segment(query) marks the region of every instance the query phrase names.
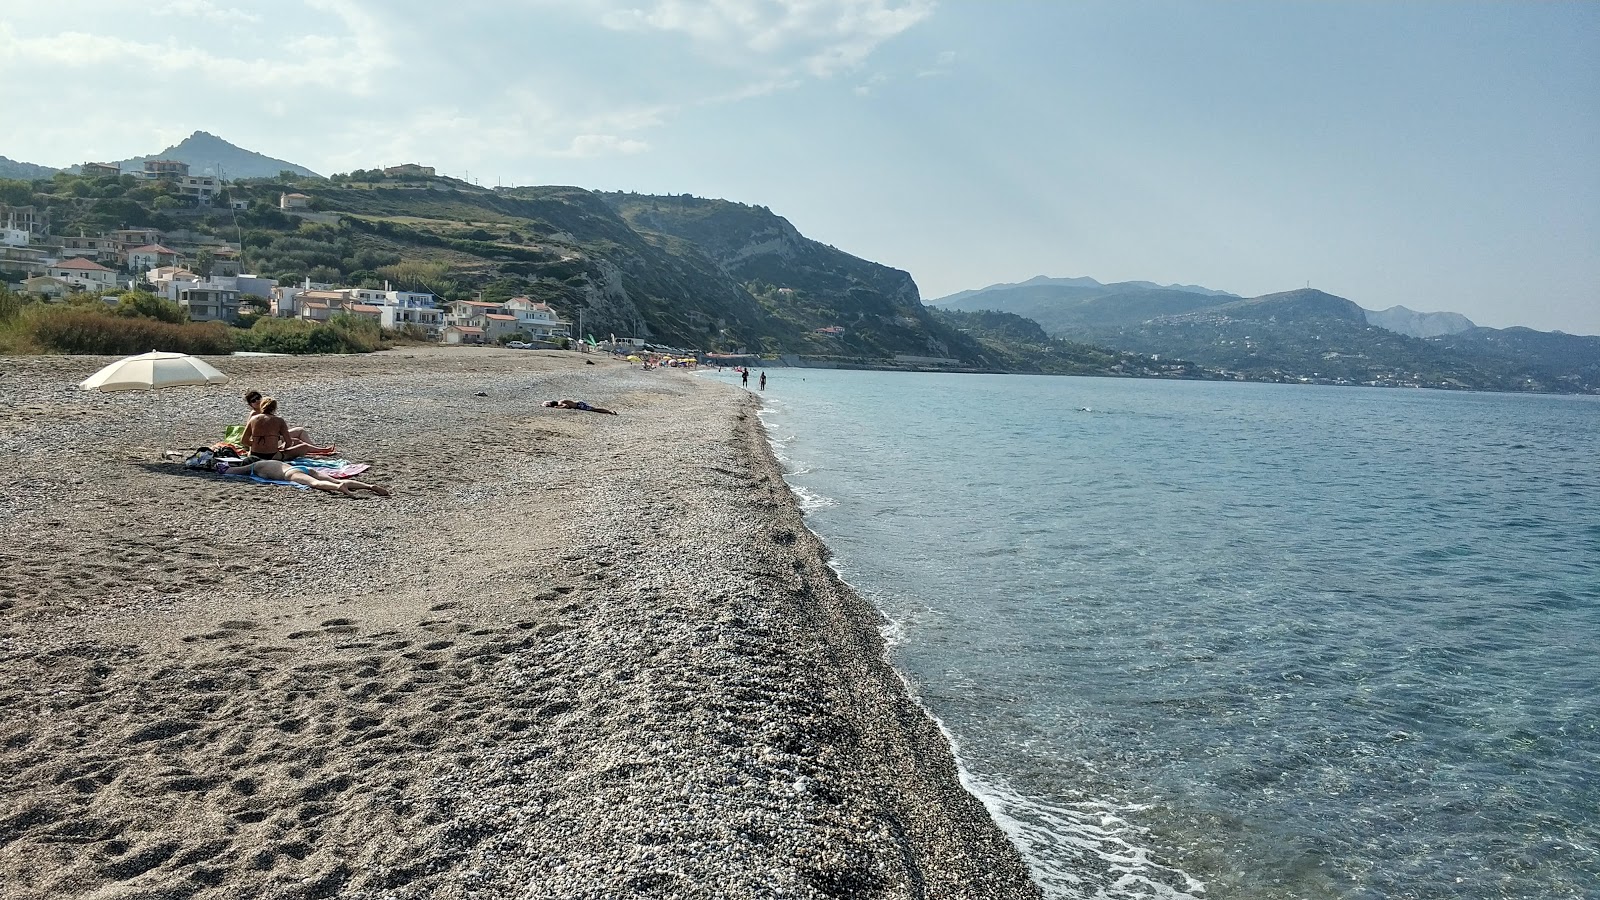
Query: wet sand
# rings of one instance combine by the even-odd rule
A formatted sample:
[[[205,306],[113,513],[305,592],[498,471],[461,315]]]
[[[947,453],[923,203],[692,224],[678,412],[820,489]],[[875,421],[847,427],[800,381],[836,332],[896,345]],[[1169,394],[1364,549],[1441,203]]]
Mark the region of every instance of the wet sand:
[[[235,379],[229,386],[104,395],[74,389],[106,359],[0,357],[0,880],[7,898],[769,897],[1002,898],[1039,896],[1014,848],[957,780],[948,746],[884,661],[877,613],[836,579],[782,481],[746,392],[676,372],[647,372],[574,354],[435,348],[354,357],[211,359]],[[246,386],[277,397],[286,418],[374,469],[360,477],[394,489],[394,499],[355,499],[187,472],[158,452],[210,443],[243,415]],[[617,417],[539,407],[553,397],[574,397],[619,410]]]

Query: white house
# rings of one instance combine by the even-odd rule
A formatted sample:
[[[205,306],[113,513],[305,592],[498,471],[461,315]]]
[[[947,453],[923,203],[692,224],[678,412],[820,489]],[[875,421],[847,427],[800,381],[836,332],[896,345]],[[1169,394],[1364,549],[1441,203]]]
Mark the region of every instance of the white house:
[[[490,313],[500,313],[504,310],[501,304],[478,301],[458,300],[450,303],[447,307],[448,311],[445,318],[446,324],[473,326],[481,329],[483,325],[483,317]]]
[[[554,309],[547,304],[524,296],[518,296],[507,300],[503,305],[506,312],[516,317],[519,325],[518,330],[538,339],[557,339],[570,336],[570,323],[560,319]]]
[[[127,251],[127,266],[130,271],[137,272],[160,267],[176,265],[181,256],[178,252],[159,244],[148,244]]]
[[[270,295],[272,314],[279,317],[298,317],[300,313],[300,295],[311,290],[324,291],[334,289],[332,284],[311,282],[308,277],[301,285],[274,286],[271,290]]]
[[[295,209],[305,209],[309,208],[311,198],[307,195],[300,193],[282,193],[280,196],[280,209],[286,210]]]
[[[29,232],[24,229],[8,227],[0,227],[0,244],[18,247],[26,247],[29,242]]]
[[[79,257],[72,257],[46,267],[45,276],[59,279],[77,287],[89,290],[109,290],[117,287],[116,272],[90,260]]]

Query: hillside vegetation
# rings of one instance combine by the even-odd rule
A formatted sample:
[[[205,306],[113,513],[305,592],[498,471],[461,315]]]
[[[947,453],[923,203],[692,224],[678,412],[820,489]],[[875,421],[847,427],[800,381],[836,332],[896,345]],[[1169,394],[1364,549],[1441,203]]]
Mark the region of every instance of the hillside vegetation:
[[[940,323],[925,309],[909,275],[804,239],[785,220],[762,208],[689,198],[599,194],[576,187],[542,186],[490,191],[449,178],[393,178],[378,172],[354,172],[327,179],[259,179],[234,182],[212,207],[196,207],[173,195],[165,184],[126,176],[95,178],[67,175],[9,186],[13,201],[46,208],[57,233],[92,233],[123,226],[190,230],[241,243],[245,270],[286,282],[319,281],[431,291],[445,299],[529,297],[550,303],[585,334],[631,336],[689,349],[817,356],[844,364],[892,365],[897,355],[948,358],[956,367],[993,368],[997,363],[979,343]],[[277,208],[283,193],[304,193],[312,199],[305,216]],[[249,204],[235,212],[232,200]]]

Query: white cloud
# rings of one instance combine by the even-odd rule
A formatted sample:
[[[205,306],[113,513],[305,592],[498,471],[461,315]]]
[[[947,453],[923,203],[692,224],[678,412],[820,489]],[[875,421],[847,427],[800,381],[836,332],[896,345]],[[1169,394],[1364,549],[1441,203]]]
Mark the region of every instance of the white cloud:
[[[568,158],[586,158],[630,155],[645,152],[649,149],[649,144],[641,140],[624,138],[607,134],[583,134],[573,138],[566,150],[547,153],[548,156]]]
[[[196,18],[212,24],[236,26],[258,24],[263,20],[260,15],[243,10],[231,5],[224,7],[210,0],[164,0],[152,9],[156,14]]]
[[[918,72],[916,77],[923,78],[937,77],[949,74],[959,59],[959,54],[954,51],[943,51],[937,55],[933,66]]]
[[[800,70],[822,79],[856,67],[882,43],[906,31],[933,13],[934,0],[712,0],[703,3],[686,0],[658,0],[646,7],[622,6],[615,2],[594,3],[601,26],[621,31],[656,31],[684,35],[705,52],[725,62],[785,71]]]

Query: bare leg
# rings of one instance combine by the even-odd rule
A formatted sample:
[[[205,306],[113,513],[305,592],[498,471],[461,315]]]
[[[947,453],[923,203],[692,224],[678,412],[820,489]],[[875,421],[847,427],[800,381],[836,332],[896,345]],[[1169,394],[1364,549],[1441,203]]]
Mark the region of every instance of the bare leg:
[[[294,483],[331,493],[336,493],[354,497],[354,490],[365,489],[379,496],[386,497],[390,496],[390,492],[385,488],[360,481],[327,479],[302,470],[293,469],[288,477]]]
[[[381,497],[387,497],[391,496],[391,491],[381,486],[347,479],[342,482],[346,489],[346,493],[350,493],[354,490],[361,489],[368,490]]]
[[[296,444],[304,444],[308,449],[299,455],[323,453],[331,453],[336,448],[332,445],[320,446],[313,443],[308,433],[308,429],[303,426],[298,426],[289,429],[287,433],[288,443],[292,446]]]
[[[301,470],[295,469],[290,469],[287,475],[287,479],[296,484],[331,493],[346,494],[348,493],[340,482],[319,478]]]

